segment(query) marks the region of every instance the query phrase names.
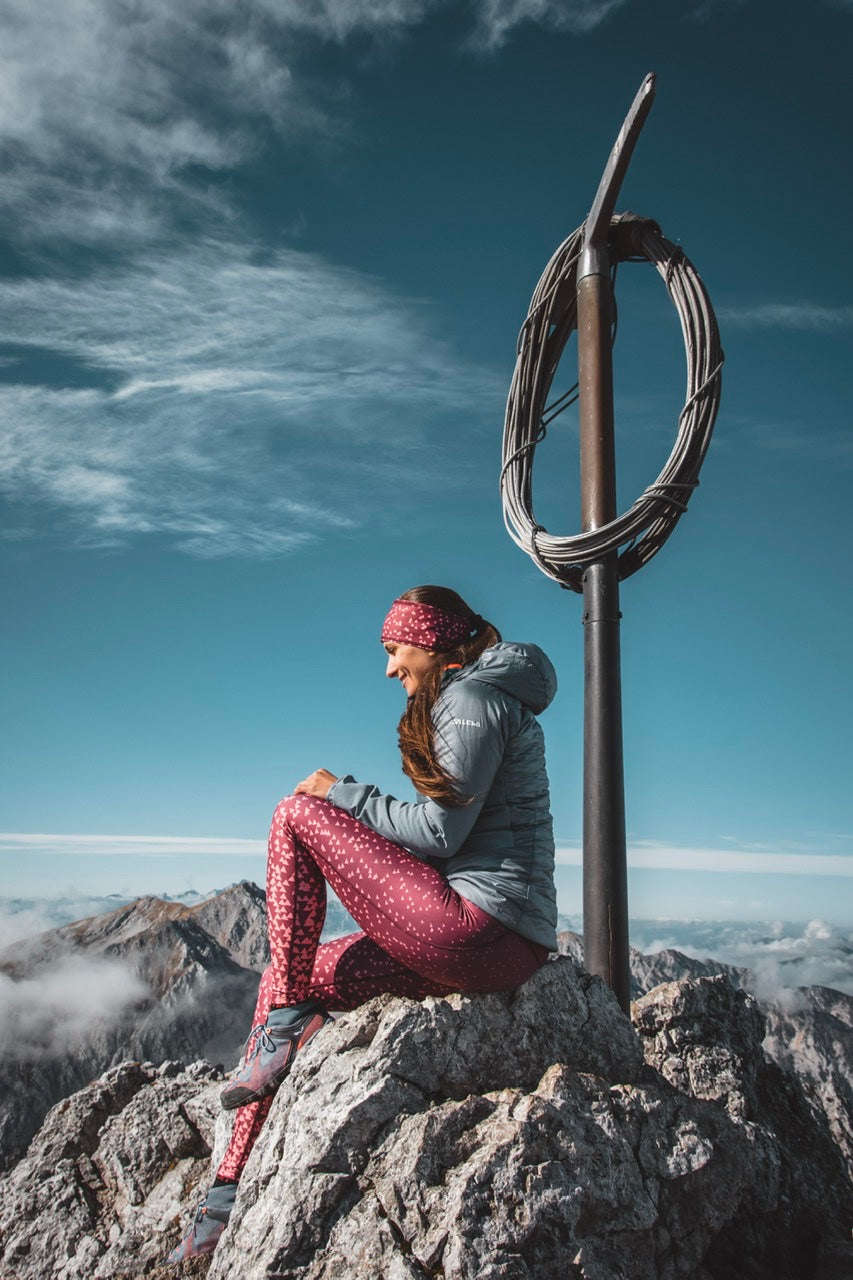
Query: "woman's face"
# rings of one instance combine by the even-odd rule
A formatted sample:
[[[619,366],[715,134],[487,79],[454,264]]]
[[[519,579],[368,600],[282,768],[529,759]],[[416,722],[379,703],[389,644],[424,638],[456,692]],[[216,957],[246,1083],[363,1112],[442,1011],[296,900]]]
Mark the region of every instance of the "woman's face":
[[[388,658],[386,677],[400,679],[408,698],[414,695],[425,675],[440,663],[440,655],[415,646],[388,641],[384,645]]]

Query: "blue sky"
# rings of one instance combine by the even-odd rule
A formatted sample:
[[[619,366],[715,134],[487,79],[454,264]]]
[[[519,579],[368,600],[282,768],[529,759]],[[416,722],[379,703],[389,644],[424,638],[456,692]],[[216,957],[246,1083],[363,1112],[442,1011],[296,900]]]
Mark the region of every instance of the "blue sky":
[[[283,0],[110,3],[106,0],[2,0],[4,81],[0,112],[5,177],[0,195],[0,475],[3,595],[0,850],[6,894],[202,891],[245,875],[261,881],[267,820],[279,796],[319,765],[408,795],[394,745],[400,690],[385,680],[377,633],[389,600],[415,582],[448,582],[511,638],[537,640],[557,664],[562,692],[546,717],[562,909],[579,910],[582,678],[580,601],[545,578],[505,535],[497,487],[503,407],[528,298],[553,248],[584,219],[616,131],[645,73],[656,70],[659,88],[618,205],[655,218],[696,264],[717,309],[726,356],[722,407],[699,489],[668,545],[622,589],[626,791],[632,915],[824,919],[853,926],[849,638],[853,246],[843,230],[851,183],[848,149],[853,4],[838,2],[557,0]],[[651,267],[620,269],[616,389],[620,507],[656,477],[671,447],[685,380],[678,321]],[[566,414],[536,455],[536,516],[553,534],[578,532],[576,424]]]

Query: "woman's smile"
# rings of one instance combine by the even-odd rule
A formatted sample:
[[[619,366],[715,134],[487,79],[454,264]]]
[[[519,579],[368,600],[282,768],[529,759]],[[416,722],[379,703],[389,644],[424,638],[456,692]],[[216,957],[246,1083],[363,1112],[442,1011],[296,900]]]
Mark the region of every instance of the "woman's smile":
[[[386,677],[398,679],[402,684],[408,697],[414,696],[425,675],[439,663],[439,657],[436,653],[411,645],[388,641],[384,646],[388,657]]]

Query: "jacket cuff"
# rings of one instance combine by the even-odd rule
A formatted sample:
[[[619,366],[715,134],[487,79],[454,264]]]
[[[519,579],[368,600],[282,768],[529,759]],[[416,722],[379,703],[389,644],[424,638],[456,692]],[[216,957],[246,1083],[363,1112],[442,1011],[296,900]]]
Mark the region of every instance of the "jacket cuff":
[[[334,782],[330,788],[326,798],[328,802],[347,811],[354,807],[365,792],[371,789],[363,784],[359,784],[352,775],[345,775]]]

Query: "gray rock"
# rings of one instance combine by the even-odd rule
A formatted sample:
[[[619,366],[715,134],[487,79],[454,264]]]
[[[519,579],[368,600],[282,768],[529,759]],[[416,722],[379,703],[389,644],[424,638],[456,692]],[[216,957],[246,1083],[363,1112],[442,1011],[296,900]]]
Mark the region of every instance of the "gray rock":
[[[324,1254],[330,1230],[352,1210],[363,1224],[369,1209],[359,1188],[372,1157],[382,1169],[393,1169],[400,1160],[444,1160],[442,1152],[421,1151],[423,1115],[439,1121],[442,1106],[448,1111],[450,1129],[460,1124],[453,1111],[461,1107],[464,1125],[473,1100],[504,1089],[515,1090],[521,1100],[555,1061],[571,1064],[571,1071],[593,1073],[604,1081],[634,1081],[641,1066],[642,1052],[634,1031],[606,987],[565,958],[550,963],[514,995],[453,996],[416,1002],[382,996],[327,1028],[301,1054],[292,1075],[278,1095],[269,1120],[242,1180],[234,1220],[216,1254],[210,1276],[228,1276],[239,1260],[245,1276],[275,1273],[307,1275],[335,1274],[336,1263]],[[399,1243],[390,1248],[401,1276],[415,1264]],[[364,1267],[379,1265],[367,1259],[375,1221],[359,1247]],[[356,1229],[347,1232],[344,1255],[355,1248]],[[387,1212],[380,1203],[372,1211],[373,1220]]]
[[[633,1004],[632,1012],[635,1025],[643,1041],[646,1060],[678,1089],[694,1097],[721,1101],[732,1116],[739,1119],[749,1118],[755,1111],[755,1077],[763,1062],[761,1044],[764,1034],[764,1018],[755,999],[733,986],[724,975],[663,984]]]
[[[356,1210],[337,1220],[321,1253],[302,1271],[293,1270],[287,1253],[275,1257],[277,1274],[299,1274],[313,1280],[335,1275],[390,1274],[392,1260],[406,1261],[412,1275],[423,1277],[439,1273],[470,1280],[480,1277],[555,1279],[571,1274],[597,1280],[639,1279],[689,1275],[728,1214],[732,1196],[749,1184],[754,1173],[749,1142],[718,1108],[687,1105],[673,1090],[657,1085],[615,1085],[555,1064],[532,1091],[509,1089],[442,1105],[404,1120],[371,1157],[358,1184],[362,1194]],[[693,1196],[698,1178],[706,1185],[699,1213]],[[347,1261],[357,1249],[364,1271],[347,1270]]]
[[[309,1045],[280,1094],[242,1179],[235,1212],[212,1263],[210,1278],[337,1280],[365,1275],[422,1280],[437,1275],[518,1280],[581,1277],[593,1280],[697,1280],[703,1266],[711,1280],[832,1276],[831,1266],[853,1264],[844,1224],[851,1211],[850,1192],[833,1148],[814,1129],[789,1077],[767,1079],[761,1047],[763,1024],[754,1001],[721,978],[661,988],[641,1012],[646,1042],[657,1046],[679,1088],[650,1066],[638,1073],[636,1047],[611,994],[566,960],[548,966],[513,997],[456,997],[422,1002],[381,999],[344,1018]],[[795,1151],[809,1154],[808,1183],[797,1179]],[[513,1043],[524,1044],[523,1061],[506,1052]],[[784,1099],[774,1112],[764,1093]]]
[[[853,1170],[853,997],[824,987],[815,986],[786,992],[785,998],[766,1002],[767,1034],[764,1043],[765,1050],[779,1065],[795,1074],[816,1117],[825,1117],[833,1138]]]
[[[795,1075],[785,1072],[763,1054],[764,1018],[757,1001],[721,976],[660,985],[633,1006],[635,1024],[644,1042],[645,1060],[686,1095],[716,1101],[751,1134],[762,1154],[763,1173],[752,1194],[736,1207],[727,1229],[715,1239],[702,1262],[707,1271],[726,1280],[750,1280],[753,1276],[836,1279],[853,1275],[853,1247],[850,1243],[850,1226],[853,1221],[853,1187],[849,1170],[823,1116],[814,1114]]]
[[[179,1064],[124,1063],[52,1109],[26,1157],[0,1184],[0,1254],[3,1280],[112,1280],[125,1275],[154,1275],[189,1217],[208,1180],[222,1072],[201,1061],[185,1069]]]

